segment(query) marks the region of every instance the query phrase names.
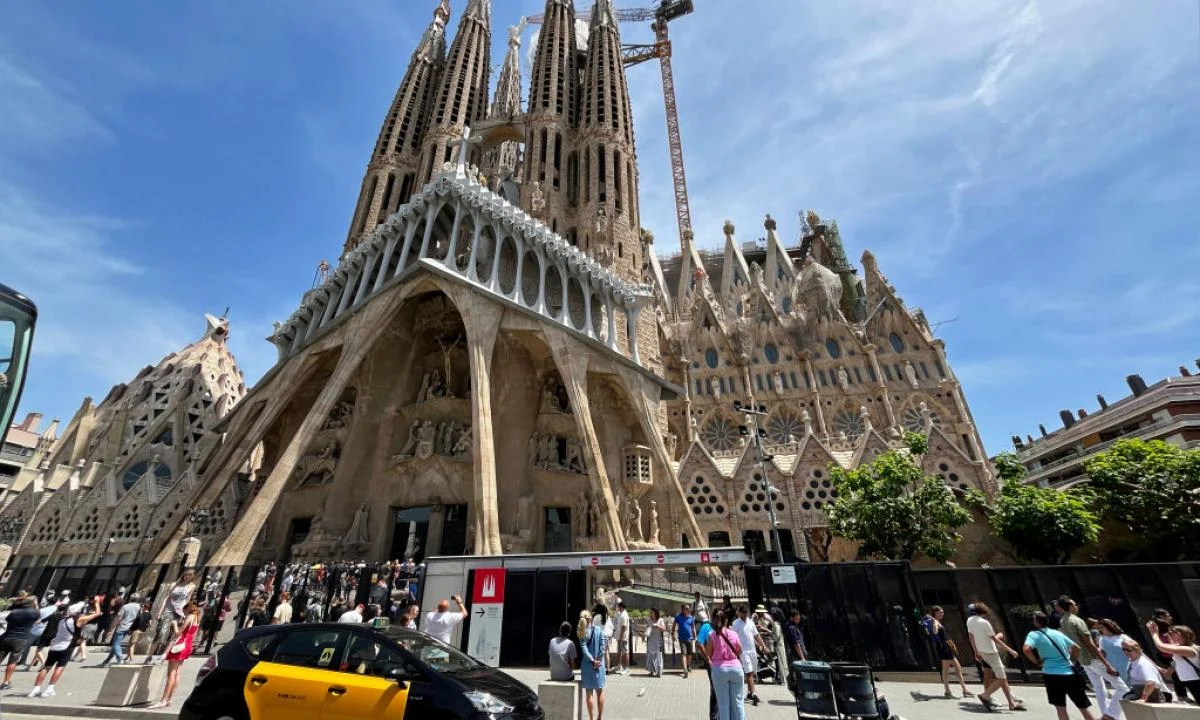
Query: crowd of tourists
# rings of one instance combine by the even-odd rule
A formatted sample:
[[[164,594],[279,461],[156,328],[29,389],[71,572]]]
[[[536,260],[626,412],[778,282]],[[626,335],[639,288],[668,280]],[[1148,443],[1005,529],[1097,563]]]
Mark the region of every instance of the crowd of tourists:
[[[974,661],[979,665],[984,687],[977,697],[989,712],[999,707],[994,695],[1001,693],[1011,711],[1025,710],[1024,703],[1011,692],[1004,659],[1023,657],[1033,668],[1040,669],[1048,703],[1054,707],[1060,720],[1068,717],[1067,703],[1074,705],[1085,720],[1097,720],[1087,691],[1092,691],[1102,720],[1117,720],[1123,716],[1121,700],[1139,700],[1150,703],[1188,702],[1200,704],[1200,650],[1194,631],[1189,626],[1174,624],[1170,611],[1159,608],[1146,623],[1144,636],[1151,642],[1145,647],[1111,618],[1086,618],[1079,616],[1079,605],[1065,594],[1052,603],[1052,613],[1036,612],[1031,616],[1033,627],[1018,648],[994,628],[991,609],[983,602],[968,604],[966,628]],[[935,605],[922,620],[939,663],[946,698],[956,697],[950,687],[951,675],[955,675],[964,698],[972,696],[963,677],[958,648],[946,634],[944,609]]]
[[[69,590],[49,590],[41,599],[23,591],[9,601],[8,609],[0,614],[0,660],[5,668],[0,690],[11,689],[15,671],[23,664],[26,671],[38,667],[32,688],[26,694],[32,698],[50,698],[56,695],[56,686],[71,662],[86,662],[89,645],[107,647],[107,652],[97,667],[132,662],[138,646],[146,645],[145,663],[165,663],[168,669],[165,687],[157,707],[167,707],[178,685],[181,665],[191,655],[201,623],[200,605],[193,571],[183,572],[166,592],[158,618],[154,618],[152,600],[124,590],[74,599]]]
[[[735,606],[728,596],[711,612],[703,605],[681,604],[678,614],[667,620],[658,608],[650,608],[645,622],[636,627],[624,602],[618,599],[612,608],[602,603],[581,612],[576,625],[564,620],[548,647],[551,680],[572,681],[577,666],[590,720],[603,720],[606,679],[609,674],[630,675],[635,631],[645,643],[643,663],[646,677],[663,677],[663,661],[668,638],[674,638],[685,678],[694,668],[706,670],[710,681],[710,717],[714,720],[744,720],[746,701],[756,706],[760,701],[755,688],[761,662],[786,657],[790,660],[807,660],[800,610],[793,610],[787,619],[778,607],[757,606],[752,612],[746,605]],[[773,672],[782,672],[778,664]]]

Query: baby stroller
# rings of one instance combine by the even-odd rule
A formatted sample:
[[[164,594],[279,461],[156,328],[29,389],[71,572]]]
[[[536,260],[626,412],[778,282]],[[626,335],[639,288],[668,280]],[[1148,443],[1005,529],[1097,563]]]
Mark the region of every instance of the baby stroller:
[[[756,678],[759,683],[768,682],[783,683],[784,679],[778,655],[772,648],[767,648],[765,651],[757,653],[757,667]]]
[[[869,666],[840,663],[832,664],[821,662],[792,662],[792,678],[789,683],[796,698],[798,717],[802,720],[893,720],[885,698],[878,695]]]

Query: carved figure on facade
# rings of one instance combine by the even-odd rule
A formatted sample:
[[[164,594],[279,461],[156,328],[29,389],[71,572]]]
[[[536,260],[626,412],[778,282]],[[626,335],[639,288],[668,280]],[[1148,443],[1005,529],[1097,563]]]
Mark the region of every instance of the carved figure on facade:
[[[549,412],[563,414],[568,414],[572,412],[569,395],[565,386],[556,373],[551,372],[546,375],[544,386],[542,407],[544,412]]]
[[[531,188],[530,199],[531,210],[533,215],[538,216],[545,210],[546,204],[544,192],[539,181],[534,181]]]
[[[661,544],[660,539],[660,530],[658,509],[656,501],[652,500],[649,503],[650,507],[649,528],[649,534],[647,540],[649,543],[657,545]]]
[[[293,473],[293,477],[298,487],[317,485],[322,485],[332,480],[340,454],[340,447],[338,441],[331,439],[317,450],[308,452],[298,463]]]
[[[575,507],[575,515],[574,520],[576,537],[579,539],[585,539],[591,537],[589,502],[586,492],[580,491],[577,496]]]
[[[601,535],[601,509],[599,500],[593,492],[588,492],[588,512],[589,532],[591,537],[597,537]]]
[[[587,470],[583,457],[580,441],[559,436],[552,433],[532,435],[530,442],[531,466],[537,469],[561,471],[565,471],[580,474],[586,474]]]
[[[345,545],[358,546],[366,546],[370,544],[369,525],[369,509],[367,503],[363,502],[356,511],[351,525],[344,539]]]
[[[919,379],[916,370],[911,361],[906,361],[904,368],[906,378],[913,389],[917,389],[919,386]]]
[[[837,373],[838,384],[844,392],[848,392],[849,384],[849,377],[845,367],[839,367]]]
[[[448,397],[448,388],[440,370],[435,368],[431,371],[424,374],[418,395],[417,402],[422,403],[438,398]]]
[[[471,425],[451,420],[436,422],[430,420],[415,419],[410,427],[408,439],[400,452],[391,456],[391,464],[395,465],[415,457],[424,460],[436,454],[458,460],[470,460],[473,446]]]

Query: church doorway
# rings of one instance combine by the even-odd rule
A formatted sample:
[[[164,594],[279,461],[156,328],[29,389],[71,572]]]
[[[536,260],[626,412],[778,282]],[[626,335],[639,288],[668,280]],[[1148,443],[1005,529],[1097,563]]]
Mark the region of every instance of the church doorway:
[[[403,560],[411,557],[415,562],[421,562],[428,555],[456,556],[467,553],[468,505],[464,504],[448,505],[430,505],[402,508],[393,508],[393,529],[389,558]]]
[[[569,508],[561,507],[545,507],[544,512],[544,553],[572,552],[571,512]]]
[[[289,539],[287,560],[291,561],[291,549],[301,544],[310,534],[313,517],[304,517],[302,518],[293,518],[289,525],[288,537]]]

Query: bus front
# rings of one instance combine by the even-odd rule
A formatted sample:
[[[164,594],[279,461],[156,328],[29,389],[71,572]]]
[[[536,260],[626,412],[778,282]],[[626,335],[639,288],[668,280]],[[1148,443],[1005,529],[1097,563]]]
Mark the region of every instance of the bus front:
[[[0,444],[7,434],[21,396],[28,367],[28,359],[37,313],[36,307],[27,297],[0,283]]]

